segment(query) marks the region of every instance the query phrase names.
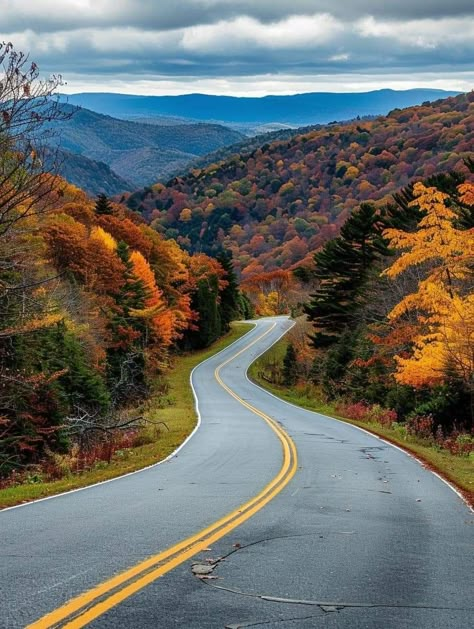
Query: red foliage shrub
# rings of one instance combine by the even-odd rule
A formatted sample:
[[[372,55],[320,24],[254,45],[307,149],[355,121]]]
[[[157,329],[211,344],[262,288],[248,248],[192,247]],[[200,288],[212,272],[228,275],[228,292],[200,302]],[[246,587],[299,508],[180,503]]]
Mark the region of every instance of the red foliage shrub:
[[[386,409],[377,404],[371,406],[366,404],[363,401],[351,404],[339,404],[337,407],[338,412],[350,419],[358,421],[377,423],[383,426],[389,427],[398,419],[396,411],[390,409]]]
[[[431,441],[452,454],[458,456],[469,456],[474,450],[474,436],[469,434],[456,431],[445,437],[440,427],[435,433],[433,419],[430,415],[415,415],[408,418],[405,424],[406,433],[415,437]],[[370,423],[376,423],[389,428],[398,421],[397,412],[391,409],[386,409],[377,404],[370,406],[362,402],[359,402],[351,404],[341,403],[336,406],[337,412],[343,416],[353,420]]]
[[[86,448],[80,450],[77,457],[76,469],[74,471],[78,472],[90,469],[98,462],[102,461],[110,463],[114,455],[117,451],[133,447],[136,436],[136,431],[129,431],[127,432],[111,436],[107,439],[96,443]]]
[[[433,419],[431,415],[415,415],[408,418],[406,422],[406,427],[407,433],[424,439],[432,439],[434,434],[434,426]]]
[[[347,417],[347,418],[359,421],[367,421],[367,415],[369,408],[367,405],[362,402],[358,402],[351,404],[339,404],[337,407],[337,411],[342,415]]]
[[[474,450],[474,437],[465,433],[453,433],[448,437],[444,438],[439,445],[450,452],[451,454],[459,456],[469,456]]]

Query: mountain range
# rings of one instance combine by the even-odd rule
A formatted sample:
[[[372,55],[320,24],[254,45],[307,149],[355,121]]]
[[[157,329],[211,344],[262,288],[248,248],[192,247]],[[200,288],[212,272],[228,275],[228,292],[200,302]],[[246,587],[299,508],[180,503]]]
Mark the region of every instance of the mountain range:
[[[260,124],[277,123],[292,126],[300,126],[346,120],[365,115],[376,115],[385,114],[395,108],[402,108],[451,96],[458,93],[429,89],[416,89],[401,91],[384,89],[369,92],[351,93],[339,93],[317,92],[292,95],[258,97],[238,97],[197,94],[190,94],[174,96],[147,96],[107,93],[83,93],[68,95],[67,100],[70,104],[79,106],[114,117],[138,117],[169,116],[202,121],[214,121],[229,124]]]
[[[134,96],[119,94],[77,94],[62,98],[64,110],[72,114],[69,120],[56,124],[63,158],[61,172],[70,182],[80,186],[93,195],[101,192],[111,195],[164,181],[178,173],[183,173],[195,166],[201,167],[227,157],[233,153],[245,152],[276,140],[283,140],[316,128],[315,124],[337,119],[365,118],[402,106],[421,103],[449,92],[419,89],[400,92],[389,90],[352,94],[313,93],[290,96],[272,96],[261,98],[238,98],[194,94],[174,97]],[[298,131],[294,128],[309,123],[312,126]],[[225,125],[215,123],[218,118]]]

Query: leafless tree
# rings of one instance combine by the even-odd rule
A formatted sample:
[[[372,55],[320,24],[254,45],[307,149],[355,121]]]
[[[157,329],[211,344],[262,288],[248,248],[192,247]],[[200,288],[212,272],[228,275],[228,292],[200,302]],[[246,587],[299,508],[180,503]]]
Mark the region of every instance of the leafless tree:
[[[86,449],[99,441],[108,441],[116,439],[119,434],[127,431],[140,429],[147,425],[162,426],[169,432],[169,427],[165,422],[152,420],[141,415],[137,416],[130,416],[130,413],[125,409],[119,409],[115,408],[105,415],[102,415],[98,412],[76,404],[72,413],[65,418],[65,424],[63,428],[66,429],[67,433],[74,441],[80,445],[81,449]]]
[[[50,300],[38,297],[42,292],[37,290],[43,284],[57,284],[58,276],[54,270],[36,262],[41,258],[41,243],[35,236],[35,225],[25,219],[42,214],[53,208],[62,194],[63,181],[57,175],[58,163],[54,146],[57,132],[55,123],[70,118],[70,110],[65,110],[55,92],[63,83],[61,76],[53,76],[44,80],[39,77],[38,67],[25,53],[16,51],[11,43],[0,43],[0,339],[10,337],[13,331],[23,334],[25,321],[47,315],[52,305]]]
[[[63,85],[62,77],[54,75],[45,80],[40,79],[38,66],[30,60],[27,54],[15,50],[12,44],[3,42],[0,46],[0,238],[9,232],[13,226],[26,217],[47,211],[52,198],[52,192],[58,187],[57,160],[51,154],[55,152],[52,140],[56,133],[53,122],[67,119],[71,114],[64,109],[55,94],[57,89]]]

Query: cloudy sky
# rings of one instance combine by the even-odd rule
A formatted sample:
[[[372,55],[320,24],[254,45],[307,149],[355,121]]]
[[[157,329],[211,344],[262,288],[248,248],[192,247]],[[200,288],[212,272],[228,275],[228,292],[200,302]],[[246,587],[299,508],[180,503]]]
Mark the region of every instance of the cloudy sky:
[[[474,88],[474,3],[470,0],[218,0],[0,0],[1,39],[12,42],[17,49],[29,52],[44,74],[61,73],[69,85],[64,91],[110,91],[141,94],[174,94],[194,92],[243,95],[284,94],[309,91],[360,91],[385,87],[404,89],[423,86],[466,91]]]

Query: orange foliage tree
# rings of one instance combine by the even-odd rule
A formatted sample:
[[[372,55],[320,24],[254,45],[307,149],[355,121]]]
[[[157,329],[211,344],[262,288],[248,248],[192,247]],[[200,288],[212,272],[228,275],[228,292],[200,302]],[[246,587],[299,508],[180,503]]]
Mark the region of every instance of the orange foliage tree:
[[[168,348],[175,339],[179,338],[182,327],[183,318],[177,308],[169,308],[162,290],[157,285],[155,275],[150,265],[143,255],[137,251],[133,251],[130,257],[133,267],[134,274],[142,281],[146,289],[145,308],[132,310],[129,312],[132,316],[149,321],[154,340],[154,350],[155,354],[159,351]]]

